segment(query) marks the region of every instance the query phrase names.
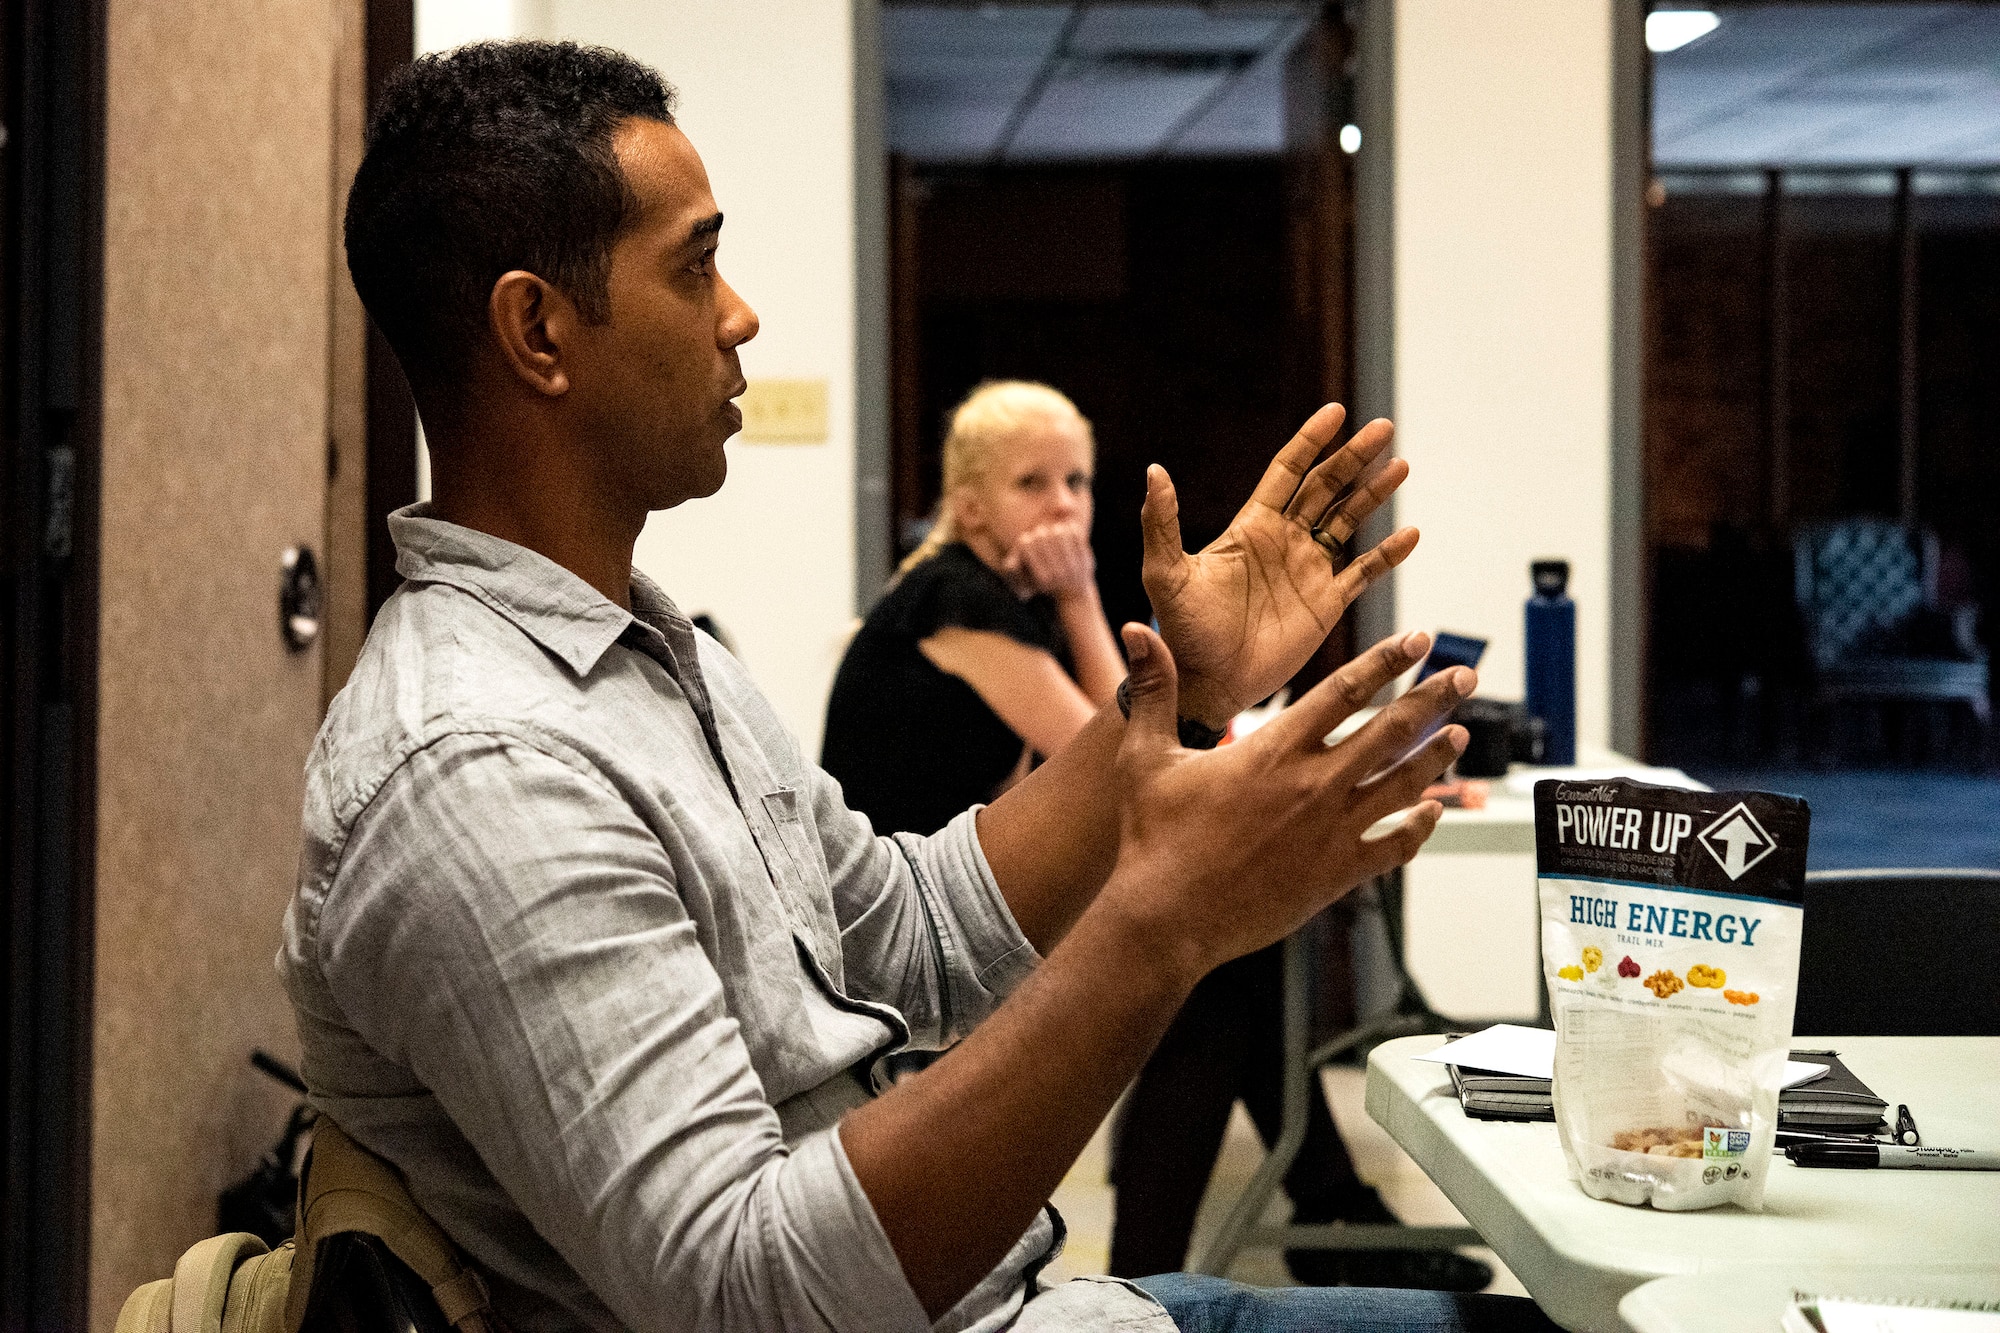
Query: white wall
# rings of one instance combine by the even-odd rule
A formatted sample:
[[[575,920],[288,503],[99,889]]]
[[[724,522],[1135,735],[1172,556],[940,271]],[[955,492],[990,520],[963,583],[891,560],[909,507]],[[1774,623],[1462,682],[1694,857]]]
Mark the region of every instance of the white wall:
[[[419,0],[419,43],[425,50],[485,36],[528,35],[566,38],[616,47],[657,68],[679,91],[678,120],[704,158],[725,222],[721,271],[762,317],[762,333],[742,351],[749,377],[828,380],[830,433],[822,445],[729,445],[729,478],[719,495],[655,516],[639,542],[635,561],[690,613],[710,612],[733,638],[744,661],[811,756],[817,754],[826,698],[852,616],[855,582],[855,227],[853,49],[850,0]]]
[[[1523,612],[1534,557],[1568,558],[1577,610],[1578,743],[1608,745],[1612,513],[1613,289],[1613,0],[1515,0],[1502,6],[1458,0],[1394,0],[1394,403],[1399,449],[1413,469],[1398,498],[1397,520],[1422,529],[1422,546],[1395,577],[1397,625],[1468,632],[1492,641],[1482,666],[1482,694],[1519,699],[1524,693]]]
[[[417,0],[414,6],[416,48],[419,54],[444,50],[473,41],[504,38],[538,33],[547,22],[547,0]]]

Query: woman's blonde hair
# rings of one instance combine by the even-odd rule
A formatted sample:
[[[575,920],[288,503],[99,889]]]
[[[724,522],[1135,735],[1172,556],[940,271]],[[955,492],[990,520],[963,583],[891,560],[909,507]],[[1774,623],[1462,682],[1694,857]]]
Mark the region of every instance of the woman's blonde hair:
[[[1022,380],[990,380],[981,383],[953,410],[942,450],[942,483],[929,534],[899,565],[899,577],[959,538],[950,501],[957,490],[980,483],[990,472],[997,449],[1031,423],[1054,418],[1080,424],[1086,446],[1094,455],[1094,438],[1090,422],[1067,396],[1047,384]]]

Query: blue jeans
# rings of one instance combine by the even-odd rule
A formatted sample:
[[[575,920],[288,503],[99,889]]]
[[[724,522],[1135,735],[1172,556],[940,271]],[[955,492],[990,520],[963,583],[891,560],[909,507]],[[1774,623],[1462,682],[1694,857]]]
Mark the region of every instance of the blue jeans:
[[[1177,1273],[1139,1279],[1137,1283],[1165,1307],[1182,1333],[1542,1333],[1556,1328],[1531,1301],[1514,1297],[1415,1290],[1344,1287],[1257,1288],[1214,1277]]]

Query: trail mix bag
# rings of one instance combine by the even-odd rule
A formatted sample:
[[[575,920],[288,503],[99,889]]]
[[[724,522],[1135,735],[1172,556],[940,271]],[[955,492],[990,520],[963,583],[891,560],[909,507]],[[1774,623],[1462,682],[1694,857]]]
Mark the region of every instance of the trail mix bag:
[[[1592,1197],[1679,1211],[1730,1203],[1761,1210],[1794,1011],[1810,811],[1802,799],[1759,792],[1695,792],[1626,780],[1546,780],[1536,783],[1534,796],[1544,971],[1557,1033],[1553,1094],[1566,1159],[1584,1191]]]

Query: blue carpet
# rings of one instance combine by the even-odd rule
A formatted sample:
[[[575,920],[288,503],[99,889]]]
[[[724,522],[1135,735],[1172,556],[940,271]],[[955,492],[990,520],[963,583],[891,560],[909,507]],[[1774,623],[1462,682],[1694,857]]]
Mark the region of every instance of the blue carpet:
[[[1809,870],[1908,867],[1958,867],[2000,869],[2000,777],[1922,770],[1729,769],[1689,765],[1688,773],[1713,788],[1749,788],[1805,796],[1812,810]]]

